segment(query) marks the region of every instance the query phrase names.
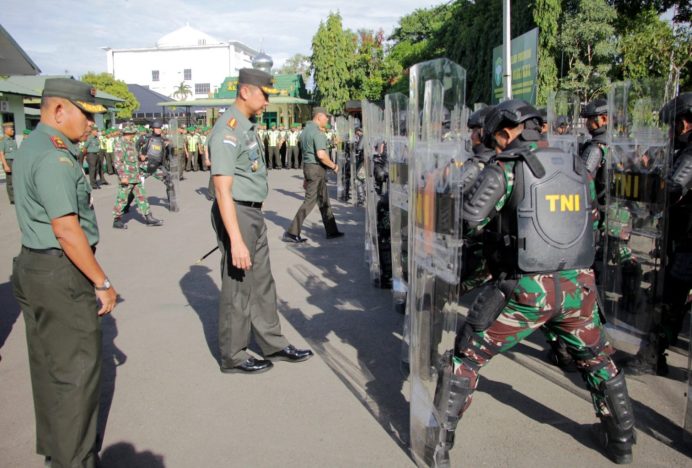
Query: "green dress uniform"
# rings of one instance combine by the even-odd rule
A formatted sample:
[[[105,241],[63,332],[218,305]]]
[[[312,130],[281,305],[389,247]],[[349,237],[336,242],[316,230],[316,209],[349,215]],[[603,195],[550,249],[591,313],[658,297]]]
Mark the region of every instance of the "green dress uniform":
[[[11,137],[5,136],[0,143],[0,150],[4,155],[5,160],[11,171],[6,173],[6,187],[10,203],[14,205],[13,176],[13,168],[12,170],[16,150],[17,152],[17,144],[15,139]]]
[[[315,123],[311,121],[305,127],[300,136],[301,151],[303,155],[303,170],[306,183],[306,192],[304,201],[286,232],[294,236],[299,236],[303,222],[316,204],[319,208],[323,223],[328,237],[338,234],[338,228],[330,205],[326,177],[326,168],[317,160],[317,152],[321,150],[328,151],[328,145],[326,136]]]
[[[86,154],[87,152],[86,158],[88,166],[90,183],[92,188],[98,188],[97,181],[97,176],[99,172],[100,156],[100,142],[98,136],[90,135],[85,142]],[[103,180],[103,176],[101,174],[101,180]]]
[[[266,227],[261,207],[268,193],[267,170],[262,144],[256,133],[256,124],[252,122],[233,105],[216,123],[209,138],[209,148],[212,166],[211,175],[233,176],[232,195],[235,202],[238,225],[244,241],[249,251],[252,264],[251,270],[245,271],[232,266],[230,239],[222,221],[217,200],[212,207],[212,222],[222,255],[221,266],[222,284],[219,302],[219,344],[221,355],[221,368],[228,368],[238,366],[250,357],[246,350],[250,343],[251,331],[255,331],[255,339],[265,356],[279,351],[290,344],[282,334],[276,304],[277,299],[274,280],[271,271]]]
[[[12,281],[15,296],[22,309],[25,322],[36,419],[37,453],[52,457],[52,467],[94,467],[96,462],[95,450],[101,366],[101,333],[97,302],[93,285],[62,251],[51,227],[51,220],[75,213],[89,243],[94,249],[99,240],[99,232],[91,198],[91,188],[77,160],[79,150],[65,136],[51,127],[41,123],[18,151],[14,168],[17,218],[21,231],[22,252],[14,259]]]

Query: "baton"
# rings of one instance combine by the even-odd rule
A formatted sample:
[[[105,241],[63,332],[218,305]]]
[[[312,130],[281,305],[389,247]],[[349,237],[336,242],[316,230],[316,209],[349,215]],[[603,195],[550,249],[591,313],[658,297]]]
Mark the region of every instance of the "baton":
[[[204,260],[210,255],[214,252],[219,249],[218,245],[217,245],[198,260],[194,263],[197,264],[201,264],[203,260]]]

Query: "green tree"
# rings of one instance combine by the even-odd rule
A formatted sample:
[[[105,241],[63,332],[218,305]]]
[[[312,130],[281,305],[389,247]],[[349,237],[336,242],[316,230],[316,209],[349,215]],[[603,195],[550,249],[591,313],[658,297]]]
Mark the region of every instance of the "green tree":
[[[386,88],[401,70],[396,61],[385,59],[384,42],[384,33],[381,29],[376,32],[369,30],[359,30],[357,34],[357,51],[353,65],[350,70],[349,93],[351,99],[367,99],[371,101],[378,101],[382,99]]]
[[[330,12],[326,22],[321,22],[317,32],[313,37],[312,42],[311,68],[315,85],[314,92],[315,100],[332,113],[340,113],[349,99],[349,90],[350,68],[353,64],[357,43],[355,36],[351,31],[342,29],[342,19],[339,13]]]
[[[310,76],[310,57],[299,53],[297,53],[287,59],[283,66],[279,68],[278,73],[283,74],[301,74],[303,78],[304,83],[308,83]]]
[[[617,52],[614,23],[617,16],[617,11],[603,0],[578,0],[572,12],[571,8],[564,17],[563,27],[559,42],[559,46],[564,53],[568,71],[561,81],[561,87],[577,93],[582,101],[586,102],[605,92],[609,82],[609,77]]]
[[[560,18],[562,13],[562,2],[559,0],[536,0],[533,9],[533,19],[539,30],[538,48],[537,93],[536,99],[538,105],[543,105],[547,104],[547,100],[550,93],[558,88],[558,72],[555,58],[557,51]]]
[[[116,117],[122,119],[128,119],[132,117],[132,114],[140,105],[135,96],[129,91],[125,82],[121,80],[116,80],[110,73],[99,73],[89,72],[81,77],[81,80],[92,85],[99,90],[103,91],[119,98],[123,99],[123,102],[116,103],[117,112]]]
[[[193,95],[191,88],[188,84],[182,81],[176,88],[171,97],[172,97],[178,100],[184,100],[188,97]]]

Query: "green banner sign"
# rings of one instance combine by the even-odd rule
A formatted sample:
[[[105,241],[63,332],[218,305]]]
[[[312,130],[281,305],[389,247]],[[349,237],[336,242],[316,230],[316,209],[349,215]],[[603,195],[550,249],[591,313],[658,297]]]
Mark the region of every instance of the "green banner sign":
[[[526,33],[511,40],[512,84],[513,99],[521,99],[535,105],[536,99],[536,91],[538,28],[534,28]],[[493,104],[499,103],[503,96],[503,70],[502,45],[493,49],[493,65],[491,89],[493,90],[491,100]]]

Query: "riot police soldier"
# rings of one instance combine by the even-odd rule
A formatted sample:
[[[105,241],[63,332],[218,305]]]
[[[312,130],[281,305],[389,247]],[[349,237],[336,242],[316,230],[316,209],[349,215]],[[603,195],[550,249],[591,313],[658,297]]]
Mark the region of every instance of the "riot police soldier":
[[[622,269],[622,280],[623,308],[629,308],[633,305],[641,280],[641,267],[627,245],[630,230],[627,226],[630,219],[629,211],[622,203],[611,202],[606,212],[608,183],[606,165],[607,146],[606,135],[608,120],[608,102],[604,99],[596,99],[587,104],[580,113],[581,117],[586,119],[586,127],[592,138],[583,146],[580,156],[595,183],[599,213],[599,234],[596,253],[595,272],[598,284],[601,284],[601,267],[605,249],[604,242],[608,243],[607,249],[609,259],[619,265]],[[606,219],[610,219],[607,227],[605,225]]]
[[[623,372],[619,372],[609,355],[612,351],[599,317],[594,273],[590,268],[594,257],[593,217],[588,174],[579,159],[558,149],[549,148],[539,149],[533,143],[540,137],[535,124],[525,125],[531,119],[541,120],[537,110],[522,100],[510,100],[497,105],[485,118],[486,142],[496,150],[495,159],[480,174],[463,205],[463,215],[466,231],[472,235],[482,235],[487,260],[494,282],[487,285],[472,305],[466,322],[458,334],[453,356],[439,382],[434,402],[444,417],[447,439],[439,443],[442,449],[453,446],[453,431],[470,402],[478,380],[478,372],[494,355],[508,350],[544,324],[568,344],[568,348],[585,380],[601,423],[593,428],[611,459],[617,463],[631,463],[632,446],[635,442],[634,419]]]
[[[654,324],[649,343],[643,347],[632,361],[626,364],[626,369],[633,374],[649,374],[668,375],[665,351],[669,346],[676,344],[684,320],[688,295],[692,287],[692,190],[692,113],[692,92],[685,92],[665,104],[660,112],[661,121],[671,126],[671,135],[675,152],[673,156],[672,170],[667,185],[669,204],[667,216],[671,221],[669,225],[667,252],[668,263],[665,275],[662,312],[659,323]]]
[[[169,144],[168,140],[162,135],[162,121],[156,120],[151,124],[152,133],[144,136],[139,140],[138,145],[140,155],[146,160],[146,175],[154,177],[162,182],[166,186],[167,196],[169,204],[169,211],[175,212],[179,211],[176,200],[174,187],[170,173],[165,163]]]

